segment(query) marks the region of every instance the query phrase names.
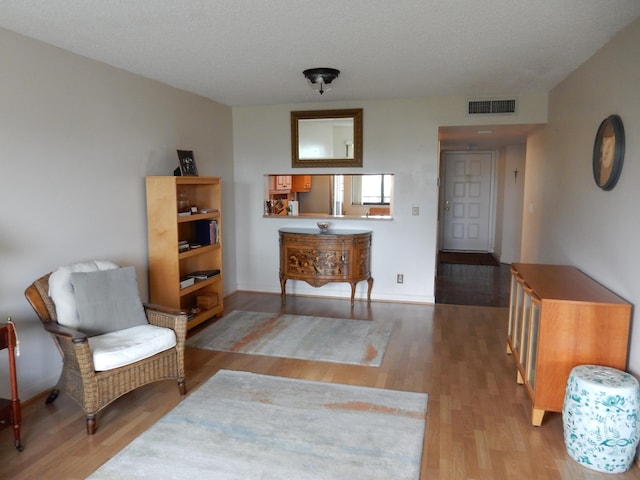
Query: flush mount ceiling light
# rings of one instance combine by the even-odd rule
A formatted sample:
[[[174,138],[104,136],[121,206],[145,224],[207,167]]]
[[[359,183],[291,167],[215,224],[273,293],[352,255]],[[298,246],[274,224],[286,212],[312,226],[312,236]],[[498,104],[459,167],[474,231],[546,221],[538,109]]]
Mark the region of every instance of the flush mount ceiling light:
[[[331,68],[312,68],[303,71],[303,74],[311,87],[322,95],[324,92],[330,90],[332,82],[339,76],[340,72],[339,70]]]

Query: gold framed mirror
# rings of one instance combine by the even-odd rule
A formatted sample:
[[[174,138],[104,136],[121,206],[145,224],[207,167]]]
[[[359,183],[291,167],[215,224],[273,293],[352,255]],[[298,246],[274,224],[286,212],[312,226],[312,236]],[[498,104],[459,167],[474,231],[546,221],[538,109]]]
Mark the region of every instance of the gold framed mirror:
[[[344,109],[340,110],[291,111],[292,168],[306,167],[362,167],[363,163],[363,109]]]

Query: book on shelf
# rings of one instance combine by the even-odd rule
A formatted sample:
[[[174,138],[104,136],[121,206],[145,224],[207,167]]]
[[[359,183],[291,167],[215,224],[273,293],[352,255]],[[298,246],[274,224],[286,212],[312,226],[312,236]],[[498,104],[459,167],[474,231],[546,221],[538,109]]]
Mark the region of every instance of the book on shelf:
[[[196,243],[203,245],[211,245],[219,243],[219,229],[217,220],[214,219],[210,220],[199,220],[195,222],[195,227]]]
[[[196,280],[192,277],[186,276],[181,278],[180,279],[180,288],[183,289],[188,287],[194,284]]]
[[[179,241],[178,246],[179,253],[189,250],[189,246],[188,242],[184,241]]]
[[[187,274],[187,277],[195,279],[202,280],[207,279],[220,274],[220,270],[218,269],[213,269],[211,270],[203,270],[194,272]]]

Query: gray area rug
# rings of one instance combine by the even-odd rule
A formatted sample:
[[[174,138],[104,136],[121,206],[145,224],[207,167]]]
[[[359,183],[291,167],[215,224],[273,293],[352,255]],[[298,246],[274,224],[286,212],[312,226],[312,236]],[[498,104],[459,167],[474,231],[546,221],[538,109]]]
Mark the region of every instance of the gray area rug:
[[[91,475],[89,479],[162,479],[281,480],[285,479],[306,480],[362,479],[373,480],[419,480],[427,404],[427,394],[328,383],[261,375],[245,372],[221,370],[164,417]]]
[[[186,346],[214,350],[280,357],[373,366],[380,366],[386,350],[393,327],[393,320],[374,321],[345,319],[242,311],[236,310],[218,320],[212,325],[199,332],[187,341]]]

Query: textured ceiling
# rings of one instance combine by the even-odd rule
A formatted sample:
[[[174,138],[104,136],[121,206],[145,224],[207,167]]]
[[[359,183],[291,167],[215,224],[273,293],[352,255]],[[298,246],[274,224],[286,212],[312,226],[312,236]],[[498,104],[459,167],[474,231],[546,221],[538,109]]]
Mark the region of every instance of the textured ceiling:
[[[313,0],[1,0],[0,5],[0,26],[106,63],[232,106],[420,96],[484,96],[547,92],[622,29],[640,16],[640,0]],[[301,73],[303,69],[322,66],[342,70],[333,90],[321,97],[306,84]]]

